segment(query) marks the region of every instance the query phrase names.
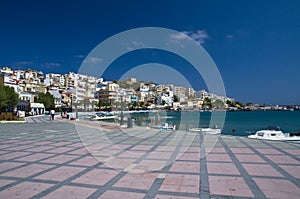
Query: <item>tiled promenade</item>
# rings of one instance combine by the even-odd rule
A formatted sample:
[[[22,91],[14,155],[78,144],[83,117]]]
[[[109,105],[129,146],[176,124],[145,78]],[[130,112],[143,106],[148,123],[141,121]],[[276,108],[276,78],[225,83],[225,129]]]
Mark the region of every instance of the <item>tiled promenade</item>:
[[[83,123],[75,125],[71,122],[49,121],[47,117],[30,118],[26,124],[0,124],[0,198],[65,198],[158,198],[162,199],[171,198],[185,199],[200,198],[271,198],[289,199],[300,197],[300,144],[261,141],[238,137],[211,137],[188,133],[156,132],[151,132],[133,129],[123,132],[114,127],[104,126],[101,132],[95,124]]]

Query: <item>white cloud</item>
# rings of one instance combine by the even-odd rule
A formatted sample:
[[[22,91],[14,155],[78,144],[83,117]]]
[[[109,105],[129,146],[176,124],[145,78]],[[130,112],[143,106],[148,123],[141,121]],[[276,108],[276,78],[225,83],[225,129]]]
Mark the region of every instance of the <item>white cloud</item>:
[[[76,58],[85,58],[87,56],[80,54],[78,55],[73,56]]]
[[[91,57],[87,57],[84,61],[84,63],[88,63],[97,64],[103,62],[103,59],[98,57],[94,57],[90,56]]]
[[[185,31],[184,33],[186,34],[195,40],[199,43],[201,44],[205,43],[205,40],[208,39],[208,35],[206,31],[204,30],[197,30],[196,32],[190,31]]]
[[[145,48],[145,44],[141,41],[130,41],[132,42],[128,42],[122,45],[125,45],[127,48],[127,50],[134,50],[140,48]]]
[[[186,31],[182,32],[181,32],[177,34],[173,34],[171,35],[171,39],[179,39],[177,40],[186,39],[187,38],[187,34],[185,34]]]
[[[209,36],[208,35],[206,31],[207,30],[199,30],[195,31],[184,31],[177,34],[175,34],[171,35],[171,39],[174,40],[180,40],[189,38],[187,36],[191,37],[193,39],[199,43],[200,44],[201,44],[205,43],[206,39],[208,39]]]

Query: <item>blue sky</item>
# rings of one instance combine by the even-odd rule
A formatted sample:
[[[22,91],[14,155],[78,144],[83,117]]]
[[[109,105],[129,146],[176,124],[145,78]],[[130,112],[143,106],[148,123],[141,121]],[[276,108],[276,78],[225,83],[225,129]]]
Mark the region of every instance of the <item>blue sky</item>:
[[[228,96],[243,102],[253,102],[271,104],[300,104],[300,61],[299,57],[300,47],[300,1],[206,1],[174,1],[169,0],[161,1],[112,1],[59,1],[12,1],[0,1],[0,66],[8,65],[15,69],[33,68],[44,72],[65,73],[69,71],[77,72],[86,55],[102,41],[120,32],[139,27],[163,27],[186,33],[197,39],[210,55],[216,64],[222,76]],[[106,79],[116,79],[121,76],[120,72],[123,65],[134,67],[137,63],[157,61],[175,68],[186,67],[181,61],[175,58],[170,61],[172,55],[154,52],[138,53],[130,58],[122,57],[115,62],[120,64],[104,74]],[[191,84],[197,89],[206,88],[201,78],[194,77],[191,71]],[[156,76],[163,80],[165,74]],[[147,73],[144,78],[148,78]]]

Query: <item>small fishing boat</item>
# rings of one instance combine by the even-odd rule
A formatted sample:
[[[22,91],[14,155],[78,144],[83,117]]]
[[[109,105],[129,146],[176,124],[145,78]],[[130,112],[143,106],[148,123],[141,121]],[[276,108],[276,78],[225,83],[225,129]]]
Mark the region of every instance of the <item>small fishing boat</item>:
[[[257,131],[254,135],[249,135],[248,138],[255,139],[267,140],[278,141],[300,141],[300,133],[284,133],[279,129],[281,128],[278,127],[274,128],[269,128],[266,130],[261,130]]]
[[[189,131],[193,132],[197,132],[206,134],[210,134],[214,135],[217,134],[221,134],[221,129],[217,128],[190,128]]]
[[[176,130],[176,125],[171,125],[167,123],[164,123],[164,125],[153,125],[149,127],[155,129],[168,130]]]
[[[117,116],[109,112],[96,112],[94,116],[93,114],[89,119],[93,121],[106,120],[108,120],[115,119]]]

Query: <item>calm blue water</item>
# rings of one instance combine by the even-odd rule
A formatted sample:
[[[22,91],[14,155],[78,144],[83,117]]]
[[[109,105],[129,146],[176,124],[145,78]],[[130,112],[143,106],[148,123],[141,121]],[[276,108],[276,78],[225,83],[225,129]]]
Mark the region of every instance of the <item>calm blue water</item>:
[[[283,132],[300,132],[300,111],[260,111],[254,112],[226,112],[225,123],[221,134],[244,136],[248,135],[249,132],[255,132],[258,130],[265,129],[269,126],[279,126]],[[208,127],[210,123],[212,112],[163,112],[159,113],[161,122],[162,123],[166,122],[174,124],[182,129],[187,129],[190,127]],[[131,116],[136,119],[137,124],[145,123],[150,122],[150,118],[154,119],[154,114],[144,113],[136,113]],[[216,116],[215,118],[221,117],[221,113],[215,112]],[[218,124],[218,118],[215,123]],[[213,122],[211,125],[216,125]],[[197,116],[199,119],[198,121]]]

